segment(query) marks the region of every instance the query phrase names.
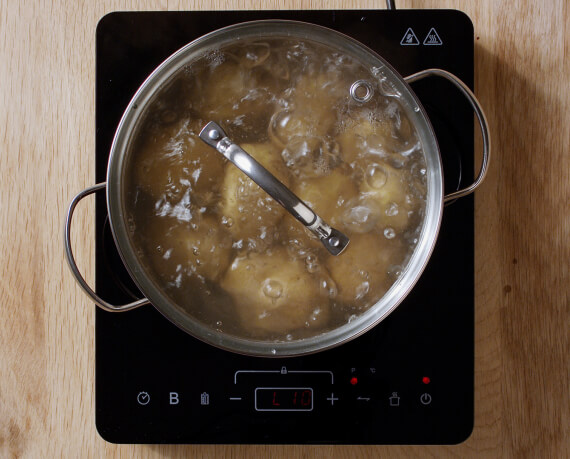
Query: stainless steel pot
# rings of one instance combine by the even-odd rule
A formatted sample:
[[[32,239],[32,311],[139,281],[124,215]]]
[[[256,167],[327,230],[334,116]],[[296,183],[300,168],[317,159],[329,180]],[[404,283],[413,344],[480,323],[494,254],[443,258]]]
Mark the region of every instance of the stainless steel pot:
[[[428,261],[434,246],[440,225],[444,202],[461,197],[473,192],[483,180],[487,171],[490,153],[489,131],[483,111],[469,88],[453,75],[441,69],[431,69],[403,78],[381,57],[355,40],[339,33],[319,26],[291,21],[256,21],[237,25],[215,31],[194,41],[178,51],[161,64],[145,81],[131,100],[120,122],[112,145],[107,174],[107,181],[86,189],[76,195],[69,206],[65,226],[65,247],[67,259],[74,275],[80,286],[97,305],[108,311],[126,311],[150,303],[180,328],[197,338],[218,347],[243,354],[281,357],[307,354],[330,348],[351,340],[375,326],[396,308],[416,283]],[[162,89],[195,60],[201,56],[214,52],[228,43],[262,37],[267,38],[291,37],[313,41],[334,47],[369,66],[382,84],[399,97],[403,109],[416,130],[425,155],[427,191],[427,198],[424,220],[415,249],[400,277],[379,301],[355,319],[337,328],[309,338],[280,342],[245,339],[212,329],[177,307],[156,282],[148,277],[130,237],[124,202],[126,157],[133,140],[133,134],[144,115]],[[483,156],[480,172],[471,186],[445,196],[443,190],[443,173],[437,141],[424,109],[408,84],[430,76],[442,77],[453,83],[472,105],[480,125],[482,134]],[[89,286],[80,273],[74,259],[70,242],[71,223],[74,210],[80,200],[96,191],[104,189],[107,194],[107,206],[113,235],[120,254],[128,271],[146,298],[124,305],[113,305],[100,298]],[[354,86],[352,97],[366,99],[368,92]]]

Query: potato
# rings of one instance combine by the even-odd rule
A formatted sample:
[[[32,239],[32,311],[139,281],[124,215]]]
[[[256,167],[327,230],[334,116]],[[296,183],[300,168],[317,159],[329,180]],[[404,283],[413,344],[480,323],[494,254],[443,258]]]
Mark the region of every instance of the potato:
[[[389,284],[388,271],[390,267],[402,261],[405,251],[401,243],[398,239],[387,240],[384,236],[372,233],[364,234],[351,234],[350,243],[343,253],[337,257],[331,257],[326,260],[326,265],[338,289],[337,299],[348,304],[369,305],[380,299],[387,289]]]
[[[340,101],[348,97],[350,84],[342,79],[341,72],[325,72],[309,72],[301,75],[294,85],[294,88],[287,99],[288,103],[284,109],[275,113],[272,117],[269,126],[269,135],[272,142],[281,149],[285,148],[290,142],[299,137],[303,139],[310,138],[323,138],[332,131],[337,120],[338,105]]]
[[[201,117],[208,121],[216,121],[222,125],[230,138],[236,142],[240,143],[263,139],[267,134],[267,126],[276,106],[275,97],[271,95],[275,88],[269,88],[260,83],[261,79],[268,81],[258,67],[253,68],[240,64],[239,59],[229,54],[225,54],[222,62],[212,64],[202,71],[202,88],[196,95],[197,102],[196,107]]]
[[[234,240],[253,238],[260,238],[270,242],[272,233],[279,221],[287,212],[283,207],[233,164],[228,163],[225,172],[221,189],[221,197],[220,212]],[[244,144],[240,146],[287,186],[289,182],[289,177],[287,169],[278,153],[271,144]]]
[[[280,233],[280,239],[285,241],[289,250],[293,255],[301,258],[305,257],[310,253],[315,253],[320,251],[324,248],[318,237],[305,228],[304,225],[291,216],[285,216],[280,223],[279,229]]]
[[[147,133],[134,149],[132,161],[134,165],[132,180],[134,186],[140,186],[156,202],[161,199],[171,207],[175,206],[184,196],[188,191],[192,191],[192,201],[196,201],[198,205],[213,204],[214,196],[218,189],[226,160],[223,156],[207,145],[197,136],[202,127],[202,120],[192,120],[187,118],[159,128],[149,128]]]
[[[289,333],[301,328],[310,327],[318,328],[325,325],[329,316],[328,301],[324,300],[320,292],[317,278],[309,273],[301,260],[293,260],[288,257],[286,248],[280,247],[266,253],[251,253],[247,256],[236,257],[221,281],[222,288],[234,298],[239,318],[244,329],[257,333],[261,332],[283,334]]]
[[[329,111],[341,101],[346,100],[350,97],[350,87],[353,82],[346,78],[343,71],[338,68],[334,68],[325,66],[317,71],[309,71],[303,74],[297,81],[293,98],[293,103],[297,108],[301,108],[318,113],[324,114]]]
[[[328,175],[316,178],[308,178],[297,182],[293,187],[293,192],[299,197],[322,218],[329,224],[334,225],[341,223],[341,216],[344,210],[343,204],[357,195],[357,189],[352,180],[349,174],[350,170],[346,170],[342,168],[336,168]]]
[[[281,156],[292,175],[298,178],[311,178],[324,176],[330,174],[332,170],[339,166],[342,162],[338,145],[335,141],[328,137],[294,136],[281,152]]]
[[[397,169],[384,162],[379,161],[370,163],[365,170],[364,178],[360,185],[360,193],[367,199],[378,205],[380,210],[379,223],[382,228],[390,227],[397,231],[405,230],[410,224],[410,219],[414,212],[418,212],[420,205],[417,196],[415,196],[410,187],[412,182],[412,178],[411,174],[403,169]]]
[[[164,219],[159,223],[155,220],[155,226],[148,231],[155,245],[155,249],[149,254],[153,267],[157,272],[165,274],[174,283],[179,275],[198,276],[208,280],[213,281],[221,277],[226,270],[231,260],[232,250],[230,238],[218,221],[212,216],[203,216],[195,229],[189,224],[183,225],[178,222],[172,224],[172,219]]]
[[[334,111],[330,110],[325,110],[320,106],[312,107],[308,102],[298,106],[293,106],[274,113],[271,118],[268,129],[269,137],[276,147],[283,149],[293,141],[297,142],[301,139],[312,138],[323,138],[330,131],[336,120],[336,115]]]
[[[388,142],[391,136],[391,125],[388,121],[378,118],[374,112],[367,109],[363,109],[354,114],[349,118],[345,118],[343,126],[336,138],[340,148],[342,157],[345,162],[351,165],[365,155],[386,155],[384,147]]]

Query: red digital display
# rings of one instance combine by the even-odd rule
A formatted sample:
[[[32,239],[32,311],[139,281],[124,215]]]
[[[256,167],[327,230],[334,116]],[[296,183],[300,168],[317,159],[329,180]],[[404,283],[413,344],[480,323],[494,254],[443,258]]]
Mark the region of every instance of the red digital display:
[[[312,411],[313,407],[313,392],[312,388],[294,388],[272,387],[255,388],[255,409],[258,411]]]

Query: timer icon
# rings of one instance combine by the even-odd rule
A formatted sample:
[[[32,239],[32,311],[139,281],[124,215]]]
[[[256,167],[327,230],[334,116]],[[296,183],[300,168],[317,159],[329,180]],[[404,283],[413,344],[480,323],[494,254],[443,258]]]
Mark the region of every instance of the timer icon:
[[[147,392],[143,391],[137,395],[137,402],[141,405],[147,405],[150,401],[150,396]]]

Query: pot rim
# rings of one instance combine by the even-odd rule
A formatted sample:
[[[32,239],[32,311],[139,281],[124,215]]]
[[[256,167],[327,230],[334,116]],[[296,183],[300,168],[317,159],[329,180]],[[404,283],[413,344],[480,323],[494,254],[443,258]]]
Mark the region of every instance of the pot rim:
[[[156,309],[177,326],[196,338],[222,349],[251,356],[282,357],[306,355],[335,347],[356,338],[371,329],[391,313],[410,292],[423,272],[432,254],[438,236],[443,210],[443,172],[437,140],[426,112],[415,94],[403,77],[385,60],[377,53],[356,40],[332,29],[304,22],[288,20],[259,20],[236,24],[213,31],[187,44],[162,62],[144,81],[130,101],[119,123],[112,143],[107,172],[107,206],[112,234],[123,263],[135,283]],[[206,51],[235,40],[234,33],[239,33],[240,39],[266,36],[304,38],[322,43],[330,47],[335,40],[341,41],[344,49],[378,63],[378,68],[388,79],[393,88],[401,94],[400,100],[416,130],[424,151],[426,163],[427,196],[423,222],[416,246],[401,275],[381,299],[354,320],[341,326],[310,338],[277,342],[242,339],[210,328],[193,319],[166,296],[138,260],[135,250],[130,239],[123,199],[123,175],[126,155],[129,150],[132,134],[142,119],[146,108],[150,105],[162,87],[168,84],[184,65]]]

